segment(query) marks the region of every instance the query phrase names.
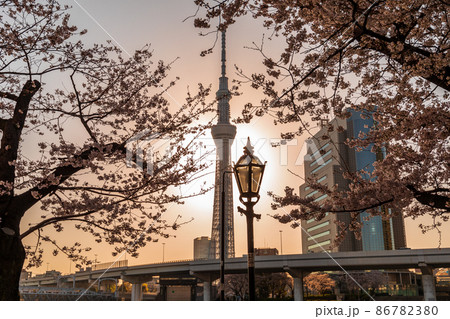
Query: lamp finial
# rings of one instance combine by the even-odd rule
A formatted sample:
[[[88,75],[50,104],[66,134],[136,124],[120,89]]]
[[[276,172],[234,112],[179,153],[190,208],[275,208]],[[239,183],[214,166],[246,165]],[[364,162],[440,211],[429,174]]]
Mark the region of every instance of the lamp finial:
[[[248,137],[246,146],[244,148],[244,152],[248,155],[253,156],[254,151],[254,147],[251,144],[250,138]]]

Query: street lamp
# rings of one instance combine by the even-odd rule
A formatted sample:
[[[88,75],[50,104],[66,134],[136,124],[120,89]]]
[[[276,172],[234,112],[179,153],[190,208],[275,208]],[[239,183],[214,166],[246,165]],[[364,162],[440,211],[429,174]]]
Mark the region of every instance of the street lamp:
[[[280,242],[281,248],[280,253],[282,256],[283,252],[282,237],[282,230],[279,230],[280,234]]]
[[[164,262],[165,248],[165,243],[162,243],[163,247],[162,262]]]
[[[245,210],[238,206],[238,212],[245,214],[247,221],[247,232],[248,254],[248,271],[249,293],[249,299],[254,302],[255,299],[255,280],[254,247],[253,222],[253,217],[260,219],[262,215],[254,214],[253,207],[259,200],[260,196],[259,193],[261,182],[264,172],[266,162],[263,164],[253,153],[253,148],[251,145],[249,137],[247,143],[247,144],[244,148],[244,155],[240,157],[234,167],[235,176],[240,194],[239,200],[246,207]]]

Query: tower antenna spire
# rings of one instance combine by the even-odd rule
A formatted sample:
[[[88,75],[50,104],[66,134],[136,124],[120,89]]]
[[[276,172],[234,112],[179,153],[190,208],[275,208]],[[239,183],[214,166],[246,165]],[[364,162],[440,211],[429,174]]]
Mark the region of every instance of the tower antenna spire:
[[[221,32],[222,46],[221,58],[222,66],[222,71],[221,73],[222,77],[226,77],[226,32],[225,30]]]
[[[231,97],[231,93],[228,87],[228,79],[226,76],[226,30],[222,31],[221,32],[221,76],[219,79],[219,89],[216,94],[218,101],[218,112],[219,118],[218,123],[226,124],[230,124],[229,118],[230,120],[230,108],[229,101]]]

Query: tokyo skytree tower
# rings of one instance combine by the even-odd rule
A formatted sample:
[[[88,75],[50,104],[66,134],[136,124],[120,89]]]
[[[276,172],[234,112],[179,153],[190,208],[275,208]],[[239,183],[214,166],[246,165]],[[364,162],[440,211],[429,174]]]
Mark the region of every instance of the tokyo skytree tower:
[[[218,101],[218,123],[212,127],[211,133],[216,145],[216,166],[215,183],[211,241],[209,255],[209,259],[218,259],[220,252],[220,219],[222,200],[222,186],[224,181],[225,219],[225,246],[225,258],[232,258],[235,256],[234,235],[233,201],[232,180],[232,174],[222,172],[231,170],[231,146],[234,140],[236,133],[236,126],[230,124],[230,107],[229,102],[231,94],[228,88],[228,79],[226,75],[225,36],[225,32],[222,30],[221,76],[219,79],[219,89],[216,94]]]

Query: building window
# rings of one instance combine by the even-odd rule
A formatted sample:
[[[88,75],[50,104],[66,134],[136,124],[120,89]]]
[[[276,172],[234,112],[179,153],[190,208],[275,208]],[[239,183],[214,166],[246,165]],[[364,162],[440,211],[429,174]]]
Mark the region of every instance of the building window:
[[[327,178],[327,175],[325,175],[316,181],[319,183],[323,181]],[[304,190],[304,191],[308,191],[310,188],[310,186],[306,186]]]
[[[312,157],[310,158],[315,158],[316,155],[320,153],[320,151],[324,149],[329,146],[329,143],[326,143],[325,145],[321,147],[321,148],[310,155]]]
[[[331,154],[332,150],[327,151],[324,155],[323,155],[316,159],[311,163],[310,162],[310,166],[312,166],[316,164],[320,161],[324,161],[323,160],[327,155]]]
[[[329,225],[330,223],[331,222],[327,221],[325,222],[324,222],[320,224],[314,226],[307,229],[307,232],[310,232],[315,230]]]
[[[319,183],[323,181],[327,178],[327,175],[325,175],[316,181]]]
[[[316,190],[306,195],[305,198],[311,197],[312,196],[316,194],[317,192],[318,194],[318,190]]]
[[[308,246],[308,249],[312,249],[322,246],[330,244],[332,242],[329,240],[325,240],[325,241],[318,243]]]
[[[316,239],[320,237],[327,236],[325,235],[330,235],[330,230],[325,231],[323,232],[309,237],[307,240],[310,241],[314,239]]]
[[[312,222],[315,221],[315,218],[310,218],[312,219],[307,220],[307,224]],[[329,212],[325,213],[325,217],[328,216],[329,213],[327,213]]]
[[[316,172],[327,165],[328,164],[332,161],[332,158],[329,159],[323,164],[317,167],[311,172],[312,174]]]
[[[315,199],[314,202],[316,202],[324,199],[329,196],[326,194],[323,195]]]

